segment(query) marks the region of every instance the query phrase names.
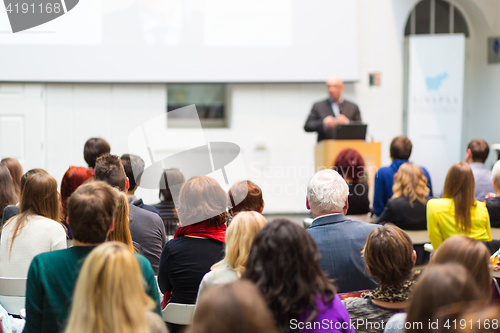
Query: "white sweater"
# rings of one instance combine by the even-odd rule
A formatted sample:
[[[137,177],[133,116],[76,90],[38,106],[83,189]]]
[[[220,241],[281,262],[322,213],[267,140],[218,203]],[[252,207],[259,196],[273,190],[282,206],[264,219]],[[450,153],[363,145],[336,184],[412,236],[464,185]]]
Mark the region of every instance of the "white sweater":
[[[17,218],[5,226],[1,234],[0,243],[0,276],[5,277],[27,277],[30,264],[33,258],[40,253],[63,249],[67,248],[66,233],[64,228],[60,223],[45,217],[37,215],[29,215],[25,225],[20,231],[15,239],[12,247],[12,251],[10,251],[12,240],[13,231]]]

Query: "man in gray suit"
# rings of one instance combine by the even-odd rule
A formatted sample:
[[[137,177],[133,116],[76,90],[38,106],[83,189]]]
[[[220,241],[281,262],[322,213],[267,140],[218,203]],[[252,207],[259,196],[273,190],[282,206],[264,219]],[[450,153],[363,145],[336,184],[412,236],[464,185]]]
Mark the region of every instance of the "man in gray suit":
[[[374,224],[350,220],[345,217],[348,207],[348,186],[343,178],[334,170],[328,169],[320,171],[313,176],[308,185],[306,204],[311,211],[314,219],[308,231],[317,244],[321,256],[320,266],[330,279],[334,279],[340,293],[377,288],[377,284],[368,275],[365,262],[361,254],[369,232],[381,226]]]
[[[331,77],[326,83],[330,97],[327,99],[314,104],[304,127],[306,132],[318,132],[318,142],[322,140],[330,138],[331,129],[335,128],[338,125],[348,124],[353,121],[357,122],[361,122],[361,117],[359,109],[357,105],[342,98],[342,93],[344,89],[343,82],[337,77]]]

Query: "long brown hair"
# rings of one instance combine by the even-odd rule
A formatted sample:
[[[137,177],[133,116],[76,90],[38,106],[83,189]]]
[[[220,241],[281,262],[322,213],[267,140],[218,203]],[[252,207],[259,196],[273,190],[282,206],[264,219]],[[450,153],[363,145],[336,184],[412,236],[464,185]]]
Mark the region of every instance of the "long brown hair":
[[[17,203],[18,197],[16,194],[15,187],[10,173],[6,166],[0,164],[0,219],[3,215],[4,208],[8,205],[13,205]]]
[[[136,252],[132,242],[132,239],[129,227],[129,209],[127,197],[124,193],[119,191],[115,189],[117,193],[118,199],[118,205],[116,214],[115,219],[114,229],[109,233],[107,237],[107,241],[116,241],[124,243],[128,247],[131,252]]]
[[[431,258],[430,262],[431,264],[452,262],[456,262],[461,264],[467,269],[474,279],[483,295],[484,299],[489,300],[491,297],[491,285],[492,281],[490,275],[490,253],[487,247],[481,242],[462,235],[454,235],[445,240],[436,251]]]
[[[13,183],[14,183],[16,194],[18,198],[20,197],[21,189],[21,178],[23,174],[23,169],[21,165],[17,159],[11,158],[10,157],[2,159],[0,163],[7,167],[11,174]]]
[[[242,277],[251,281],[259,288],[273,314],[278,328],[284,332],[290,332],[290,319],[297,319],[299,315],[311,310],[308,321],[314,320],[318,312],[316,299],[319,295],[324,304],[330,304],[336,294],[336,290],[320,267],[319,262],[321,256],[314,241],[305,229],[286,219],[275,219],[262,228],[257,234],[252,245],[247,261],[247,267]]]
[[[20,200],[20,214],[8,220],[4,227],[15,220],[15,225],[13,229],[13,233],[10,246],[10,252],[11,250],[15,239],[26,224],[27,220],[30,215],[38,215],[60,222],[60,217],[61,213],[60,206],[59,194],[57,191],[57,182],[53,177],[45,173],[41,172],[32,175],[26,180]]]
[[[473,173],[469,165],[463,162],[457,162],[448,171],[445,181],[443,193],[443,198],[452,198],[454,202],[456,226],[459,230],[469,234],[471,227],[471,208],[476,206],[475,197],[475,185]]]
[[[429,192],[429,188],[427,186],[427,180],[421,168],[414,164],[408,162],[403,164],[399,167],[398,172],[394,175],[393,198],[406,197],[409,199],[410,206],[413,206],[413,202],[417,200],[423,204],[426,204]]]

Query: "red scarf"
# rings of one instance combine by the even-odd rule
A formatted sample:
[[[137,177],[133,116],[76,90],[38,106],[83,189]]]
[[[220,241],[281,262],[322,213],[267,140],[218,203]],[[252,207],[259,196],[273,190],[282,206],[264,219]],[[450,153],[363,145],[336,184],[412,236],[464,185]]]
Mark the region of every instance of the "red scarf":
[[[179,227],[175,233],[174,238],[178,238],[184,236],[194,236],[203,238],[214,239],[219,241],[225,244],[226,223],[219,227],[216,227],[214,222],[211,226],[208,226],[208,221],[202,221],[202,222],[190,225],[183,227]]]

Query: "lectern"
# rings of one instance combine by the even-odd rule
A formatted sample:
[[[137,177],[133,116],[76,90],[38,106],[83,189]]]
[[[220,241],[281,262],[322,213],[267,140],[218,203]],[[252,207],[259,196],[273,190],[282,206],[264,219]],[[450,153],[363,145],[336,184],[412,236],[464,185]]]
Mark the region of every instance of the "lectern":
[[[369,196],[370,202],[373,202],[374,181],[376,172],[381,165],[381,142],[366,142],[363,140],[323,140],[318,143],[315,148],[315,165],[316,171],[326,168],[331,168],[339,152],[347,148],[355,149],[357,151],[361,154],[364,160],[368,179],[369,189]]]

